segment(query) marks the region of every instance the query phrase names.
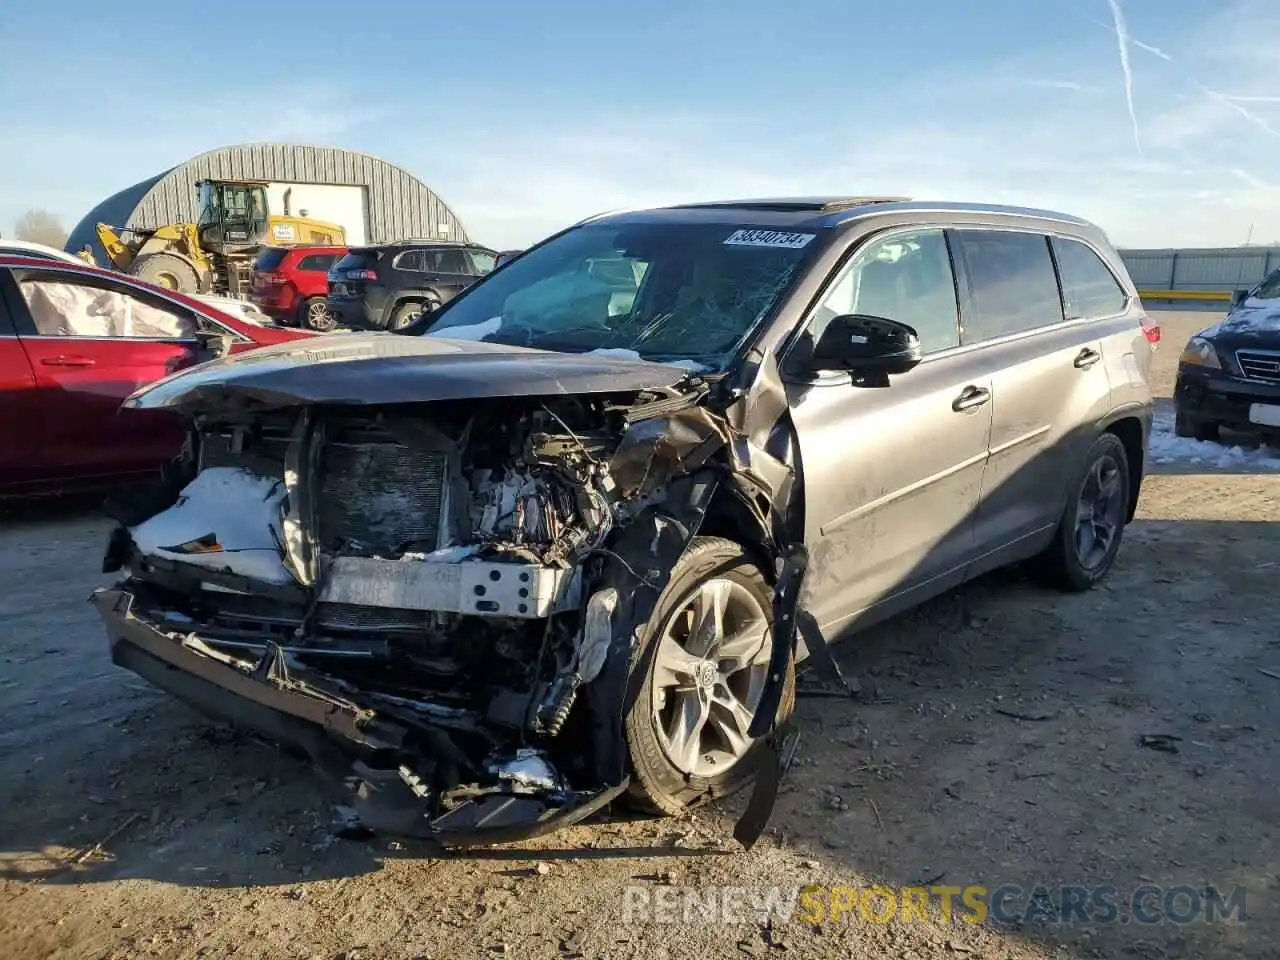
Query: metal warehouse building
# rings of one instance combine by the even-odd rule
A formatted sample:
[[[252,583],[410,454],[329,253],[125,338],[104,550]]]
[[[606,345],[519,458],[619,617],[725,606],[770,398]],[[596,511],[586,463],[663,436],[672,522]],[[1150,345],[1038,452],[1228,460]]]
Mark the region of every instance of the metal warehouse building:
[[[89,244],[100,263],[108,262],[95,237],[97,223],[136,228],[156,227],[167,223],[195,221],[198,210],[196,182],[205,178],[261,180],[267,182],[268,201],[273,212],[282,212],[286,203],[295,214],[341,223],[347,227],[347,242],[352,245],[390,241],[410,237],[465,241],[470,239],[458,217],[438,195],[406,170],[370,155],[338,148],[308,145],[259,143],[225,147],[209,151],[127,188],[102,201],[75,225],[65,249],[75,252]]]

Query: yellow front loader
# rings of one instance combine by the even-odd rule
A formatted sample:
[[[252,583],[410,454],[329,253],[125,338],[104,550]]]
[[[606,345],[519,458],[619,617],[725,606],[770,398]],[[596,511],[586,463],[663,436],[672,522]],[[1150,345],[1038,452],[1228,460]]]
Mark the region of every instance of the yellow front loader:
[[[303,217],[272,215],[268,208],[265,181],[202,180],[197,185],[200,198],[198,222],[166,224],[152,229],[121,229],[100,222],[95,229],[100,243],[114,268],[178,292],[242,296],[247,292],[254,257],[265,242],[283,246],[345,244],[345,230],[341,225]]]

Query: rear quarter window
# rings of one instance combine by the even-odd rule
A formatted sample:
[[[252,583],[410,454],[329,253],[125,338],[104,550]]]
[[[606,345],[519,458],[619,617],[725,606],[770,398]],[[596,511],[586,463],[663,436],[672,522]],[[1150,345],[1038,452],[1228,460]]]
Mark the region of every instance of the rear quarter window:
[[[1089,246],[1078,241],[1055,236],[1051,242],[1057,260],[1066,318],[1070,320],[1109,317],[1122,313],[1126,307],[1128,296],[1110,269]]]
[[[1047,235],[1027,232],[988,230],[958,230],[953,234],[957,258],[963,263],[966,281],[962,291],[962,343],[971,344],[1029,331],[1063,322],[1064,317],[1057,279]]]
[[[423,251],[411,250],[400,253],[395,259],[392,266],[396,269],[408,271],[421,272],[427,268]]]

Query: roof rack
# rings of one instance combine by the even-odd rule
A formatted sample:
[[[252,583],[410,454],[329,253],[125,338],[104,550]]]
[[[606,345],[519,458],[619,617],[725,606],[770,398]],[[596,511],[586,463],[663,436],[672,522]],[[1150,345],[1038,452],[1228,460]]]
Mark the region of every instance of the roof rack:
[[[438,237],[433,238],[427,237],[405,237],[394,240],[386,241],[379,245],[408,244],[431,245],[469,245],[471,242],[461,240]]]
[[[746,209],[776,212],[832,212],[859,206],[883,203],[908,202],[911,198],[904,196],[868,196],[847,197],[769,198],[731,201],[700,202],[675,205],[674,209]]]

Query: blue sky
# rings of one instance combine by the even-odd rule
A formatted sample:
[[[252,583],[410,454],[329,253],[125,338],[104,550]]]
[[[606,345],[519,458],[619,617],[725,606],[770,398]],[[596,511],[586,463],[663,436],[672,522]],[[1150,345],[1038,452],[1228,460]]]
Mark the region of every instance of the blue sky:
[[[70,227],[101,198],[209,148],[251,141],[313,142],[363,150],[404,166],[441,193],[477,239],[500,247],[524,245],[584,215],[617,207],[735,196],[877,192],[1050,206],[1091,217],[1126,246],[1219,245],[1280,240],[1280,2],[1261,0],[910,0],[756,0],[613,2],[336,3],[221,5],[170,2],[64,3],[10,4],[0,15],[0,233],[30,206],[50,208]]]

